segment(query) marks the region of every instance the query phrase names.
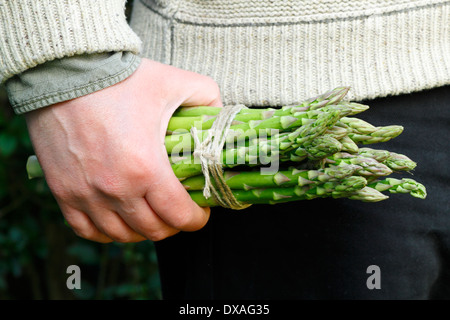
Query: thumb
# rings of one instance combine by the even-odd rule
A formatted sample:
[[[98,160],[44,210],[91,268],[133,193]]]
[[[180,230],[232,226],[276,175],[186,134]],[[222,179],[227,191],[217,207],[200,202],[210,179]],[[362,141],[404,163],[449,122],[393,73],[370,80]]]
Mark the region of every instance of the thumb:
[[[171,96],[174,98],[168,101],[162,117],[162,123],[166,124],[169,122],[170,118],[178,107],[183,106],[208,106],[223,107],[220,91],[218,84],[210,77],[193,72],[179,69],[172,67],[177,75],[170,77],[171,83],[171,88],[179,94]]]
[[[190,83],[188,87],[189,89],[187,96],[181,104],[183,106],[196,106],[201,105],[205,106],[224,107],[221,99],[220,90],[218,85],[211,77],[195,74],[192,78]]]
[[[193,231],[201,229],[208,221],[210,212],[209,208],[201,208],[192,200],[189,194],[174,174],[167,157],[162,157],[158,160],[159,165],[156,179],[149,177],[148,182],[148,191],[145,197],[147,201],[151,206],[155,213],[170,226],[178,230],[187,231]]]

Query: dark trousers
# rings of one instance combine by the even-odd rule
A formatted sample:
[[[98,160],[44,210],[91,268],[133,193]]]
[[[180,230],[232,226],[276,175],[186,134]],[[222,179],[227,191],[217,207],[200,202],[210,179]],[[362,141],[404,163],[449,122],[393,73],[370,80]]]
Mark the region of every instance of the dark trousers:
[[[388,142],[369,146],[405,154],[419,164],[412,174],[404,173],[395,177],[411,177],[427,186],[428,195],[425,201],[401,194],[391,194],[389,199],[374,204],[345,199],[320,199],[273,205],[255,205],[242,211],[234,211],[213,207],[209,223],[200,231],[180,234],[156,243],[164,299],[450,299],[450,151],[450,86],[411,94],[365,101],[371,109],[356,116],[375,125],[383,126],[393,124],[401,125],[406,128],[400,136]],[[375,265],[378,270],[368,268]]]

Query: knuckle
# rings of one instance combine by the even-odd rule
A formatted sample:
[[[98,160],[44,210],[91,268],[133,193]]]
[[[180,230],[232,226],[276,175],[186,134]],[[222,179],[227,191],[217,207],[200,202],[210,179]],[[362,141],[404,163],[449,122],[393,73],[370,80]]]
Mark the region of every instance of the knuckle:
[[[194,231],[201,229],[206,223],[206,219],[204,219],[200,216],[194,212],[194,211],[189,205],[185,205],[182,207],[177,207],[171,214],[170,221],[170,225],[177,230]]]
[[[202,76],[203,78],[205,82],[206,82],[213,87],[218,87],[217,83],[211,76],[203,75]]]
[[[108,236],[116,242],[121,243],[128,243],[135,242],[135,237],[132,236],[128,234],[124,234],[118,233],[116,234],[108,234]]]
[[[206,76],[206,81],[209,85],[211,87],[210,90],[212,95],[216,96],[220,94],[220,88],[217,82],[212,78],[208,76]]]
[[[118,176],[111,174],[101,174],[95,176],[92,180],[91,184],[96,191],[108,197],[114,198],[118,198],[123,196],[125,192],[124,189],[124,184]]]
[[[162,231],[154,231],[147,237],[150,241],[154,241],[155,242],[163,240],[169,237],[171,234],[168,233],[161,230]]]
[[[134,157],[133,164],[129,170],[129,173],[132,179],[136,181],[143,181],[149,178],[153,178],[157,177],[158,173],[158,166],[155,166],[153,162],[149,160],[149,156],[146,154],[140,154]]]
[[[186,210],[179,210],[176,215],[173,216],[172,223],[174,228],[179,229],[184,229],[192,225],[193,220],[193,216],[190,211]]]
[[[92,241],[98,241],[102,238],[97,230],[91,229],[93,228],[88,228],[78,227],[77,225],[68,223],[71,225],[72,229],[75,234],[76,235],[81,238]],[[104,242],[106,241],[101,241]]]
[[[108,237],[117,242],[122,243],[127,243],[134,242],[135,238],[136,238],[134,233],[128,230],[127,230],[122,226],[113,224],[109,224],[103,231]]]
[[[178,230],[187,230],[200,229],[196,226],[202,224],[201,218],[198,216],[191,205],[190,200],[187,199],[178,192],[169,189],[164,192],[164,197],[158,199],[157,208],[158,213],[160,216],[164,216],[164,218],[170,226]]]
[[[91,196],[91,191],[89,187],[82,183],[78,183],[63,181],[55,179],[50,179],[52,180],[47,180],[48,185],[51,191],[55,198],[64,202],[83,201]]]

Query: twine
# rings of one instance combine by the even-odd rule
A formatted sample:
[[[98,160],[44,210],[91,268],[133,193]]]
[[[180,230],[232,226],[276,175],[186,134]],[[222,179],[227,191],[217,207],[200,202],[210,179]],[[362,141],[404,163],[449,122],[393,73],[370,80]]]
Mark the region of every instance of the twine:
[[[241,204],[234,196],[231,189],[227,184],[223,176],[223,171],[221,161],[221,154],[231,125],[235,116],[245,105],[234,105],[222,108],[212,126],[208,131],[207,137],[200,143],[197,127],[191,127],[191,134],[194,140],[194,158],[198,158],[200,161],[202,172],[205,178],[205,183],[203,191],[203,195],[207,199],[213,195],[215,199],[222,207],[229,208],[236,210],[240,210],[249,207],[251,204]]]

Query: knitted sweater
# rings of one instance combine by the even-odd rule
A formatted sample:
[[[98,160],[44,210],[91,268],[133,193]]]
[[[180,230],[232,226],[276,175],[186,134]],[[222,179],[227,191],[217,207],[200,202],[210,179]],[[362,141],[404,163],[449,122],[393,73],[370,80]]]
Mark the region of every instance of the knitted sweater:
[[[348,97],[358,100],[405,93],[450,84],[450,0],[297,0],[135,0],[130,29],[123,13],[124,0],[101,1],[97,0],[0,0],[0,75],[3,80],[52,59],[84,53],[115,51],[139,51],[142,56],[210,76],[219,83],[224,104],[269,105],[289,105],[334,87],[344,85],[352,87]]]

